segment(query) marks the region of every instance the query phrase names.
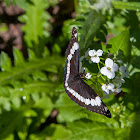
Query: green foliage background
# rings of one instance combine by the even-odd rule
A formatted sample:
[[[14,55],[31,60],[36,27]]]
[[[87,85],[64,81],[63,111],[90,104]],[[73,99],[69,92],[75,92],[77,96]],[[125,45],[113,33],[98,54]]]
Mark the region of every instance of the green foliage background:
[[[14,64],[13,66],[11,60],[5,52],[1,52],[0,57],[0,65],[1,69],[0,74],[0,140],[22,140],[26,139],[35,140],[43,140],[47,139],[54,140],[104,140],[139,140],[140,122],[140,72],[140,29],[139,25],[140,21],[140,2],[122,1],[110,1],[109,5],[107,1],[89,0],[84,1],[80,0],[75,0],[75,5],[76,17],[73,19],[66,20],[63,25],[62,32],[57,41],[52,45],[52,51],[50,52],[45,45],[48,40],[53,40],[54,37],[50,35],[51,27],[51,23],[49,22],[51,15],[44,10],[50,6],[54,6],[60,3],[56,0],[13,0],[12,3],[18,5],[25,10],[25,14],[19,17],[19,20],[24,23],[22,30],[25,32],[24,39],[26,46],[28,49],[28,59],[25,59],[22,54],[18,49],[14,48],[13,52],[14,58]],[[80,107],[75,103],[69,99],[64,90],[63,85],[63,77],[65,61],[65,57],[59,52],[63,52],[62,41],[67,47],[67,40],[69,40],[71,35],[71,30],[74,25],[77,29],[79,37],[80,53],[82,57],[88,48],[93,49],[101,48],[106,54],[108,51],[124,61],[129,63],[130,76],[126,80],[122,87],[123,94],[119,96],[110,95],[110,98],[104,99],[105,104],[107,105],[113,117],[110,119],[96,113],[90,112],[85,109]],[[56,123],[47,124],[43,129],[39,129],[41,126],[55,109],[59,112],[56,118]],[[93,73],[96,73],[96,66],[84,60],[83,64],[87,69]],[[113,34],[116,36],[109,40],[107,47],[100,43],[106,41],[105,36],[108,34]],[[92,85],[99,95],[98,86]],[[10,3],[10,0],[5,0],[7,7]]]

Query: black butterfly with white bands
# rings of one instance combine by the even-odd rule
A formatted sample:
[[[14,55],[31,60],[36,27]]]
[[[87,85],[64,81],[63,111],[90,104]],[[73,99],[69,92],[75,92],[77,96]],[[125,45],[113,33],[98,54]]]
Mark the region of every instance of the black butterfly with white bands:
[[[79,48],[77,32],[75,27],[73,27],[72,32],[72,36],[70,42],[66,51],[66,55],[67,61],[66,59],[64,78],[64,87],[66,92],[71,99],[79,105],[87,108],[87,110],[101,114],[106,116],[107,117],[111,118],[111,114],[110,112],[104,103],[101,99],[90,86],[83,81],[80,75],[79,70]]]

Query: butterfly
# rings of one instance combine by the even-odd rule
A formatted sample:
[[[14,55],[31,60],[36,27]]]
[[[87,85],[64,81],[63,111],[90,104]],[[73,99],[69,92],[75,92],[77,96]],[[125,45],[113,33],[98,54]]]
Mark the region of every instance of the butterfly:
[[[111,118],[111,114],[110,112],[104,103],[101,99],[95,92],[88,84],[84,82],[81,76],[81,73],[79,73],[79,50],[78,37],[77,32],[75,27],[73,27],[72,32],[72,36],[70,40],[70,42],[66,51],[65,55],[67,59],[66,59],[64,76],[63,81],[64,87],[66,92],[71,99],[80,106],[85,108],[90,111],[93,112],[104,115],[105,116]]]

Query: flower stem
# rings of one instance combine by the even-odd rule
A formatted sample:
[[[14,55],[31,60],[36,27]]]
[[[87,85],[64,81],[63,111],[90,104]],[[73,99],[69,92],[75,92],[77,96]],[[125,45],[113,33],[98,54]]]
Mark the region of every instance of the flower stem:
[[[100,61],[101,64],[106,65],[104,63]]]
[[[98,62],[97,65],[100,72],[100,67]]]
[[[103,78],[102,74],[100,74],[101,78],[105,81],[104,76]]]
[[[101,60],[106,60],[104,58],[100,57]]]

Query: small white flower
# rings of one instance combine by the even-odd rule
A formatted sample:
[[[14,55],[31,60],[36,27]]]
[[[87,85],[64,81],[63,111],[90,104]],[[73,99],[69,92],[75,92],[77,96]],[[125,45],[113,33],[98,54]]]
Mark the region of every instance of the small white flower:
[[[111,90],[116,93],[117,93],[117,94],[121,92],[122,90],[119,86],[118,88]]]
[[[93,49],[94,50],[90,50],[89,52],[89,56],[91,56],[91,61],[95,63],[99,63],[100,61],[99,55],[100,56],[102,56],[103,52],[103,51],[99,49],[98,51],[97,49],[97,51]]]
[[[23,88],[20,88],[20,91],[23,91]]]
[[[85,77],[85,78],[90,79],[92,77],[92,73],[91,75],[88,71]]]
[[[107,94],[109,94],[110,89],[112,92],[114,88],[114,85],[111,83],[107,84],[109,85],[104,84],[101,86],[103,87],[101,87],[103,91]]]
[[[109,79],[113,79],[115,77],[115,73],[118,69],[118,65],[117,64],[113,62],[114,61],[109,58],[107,58],[105,62],[105,67],[102,67],[100,71],[103,75],[107,76]]]
[[[116,76],[115,79],[111,80],[120,86],[123,84],[121,83],[125,83],[125,81],[122,77],[121,79],[121,76]]]
[[[26,98],[26,96],[22,96],[22,99],[25,100]]]
[[[118,63],[123,64],[123,61],[121,60],[117,60]]]
[[[136,38],[132,37],[130,39],[131,42],[136,42],[137,41]]]
[[[125,66],[121,66],[120,69],[121,74],[122,72],[121,78],[128,77],[129,74],[128,69],[128,64],[127,62],[126,67]]]

